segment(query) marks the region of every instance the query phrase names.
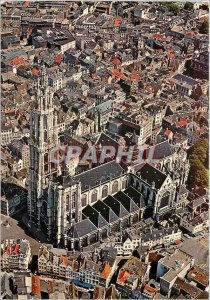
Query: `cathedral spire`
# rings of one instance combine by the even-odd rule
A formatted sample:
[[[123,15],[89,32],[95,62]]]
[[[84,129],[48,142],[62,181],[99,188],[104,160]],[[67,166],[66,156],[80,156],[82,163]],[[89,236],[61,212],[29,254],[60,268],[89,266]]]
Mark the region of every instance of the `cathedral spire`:
[[[40,111],[45,111],[53,108],[53,104],[52,100],[53,96],[53,91],[50,87],[48,83],[48,74],[47,74],[45,66],[43,66],[38,77],[37,86],[37,93],[35,103],[35,108],[39,110]]]

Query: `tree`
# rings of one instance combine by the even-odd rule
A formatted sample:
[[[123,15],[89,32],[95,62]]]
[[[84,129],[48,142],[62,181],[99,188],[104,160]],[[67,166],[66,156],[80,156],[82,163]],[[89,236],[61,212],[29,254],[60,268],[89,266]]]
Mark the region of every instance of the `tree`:
[[[199,29],[199,33],[204,34],[208,34],[209,30],[209,24],[208,20],[205,20],[201,25]]]
[[[207,156],[208,144],[208,140],[203,138],[201,138],[196,142],[190,150],[189,153],[189,159],[195,159],[195,157],[200,160],[203,164],[205,161]]]
[[[192,10],[194,8],[194,4],[191,2],[186,2],[184,6],[184,9],[187,10]]]
[[[180,9],[178,5],[174,2],[163,2],[163,5],[167,7],[169,10],[170,11],[174,13],[176,16],[180,11]]]
[[[208,139],[200,138],[189,151],[190,171],[188,181],[189,186],[192,187],[197,187],[195,186],[204,187],[208,187],[208,158],[208,147],[209,147],[208,143]]]
[[[189,76],[192,77],[193,73],[192,60],[186,60],[185,65],[185,69],[184,74]]]

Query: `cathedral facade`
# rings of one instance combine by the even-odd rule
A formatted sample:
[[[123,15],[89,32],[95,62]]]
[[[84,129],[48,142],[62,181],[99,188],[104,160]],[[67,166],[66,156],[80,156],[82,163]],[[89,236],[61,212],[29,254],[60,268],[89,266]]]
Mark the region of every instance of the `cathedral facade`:
[[[158,220],[167,213],[172,211],[176,205],[177,194],[181,186],[185,183],[189,170],[187,160],[182,151],[173,151],[168,144],[160,146],[154,152],[153,163],[146,160],[141,165],[127,166],[122,166],[114,160],[103,164],[71,177],[68,169],[63,165],[52,163],[50,155],[52,150],[60,145],[57,122],[57,114],[53,106],[53,92],[48,86],[48,79],[44,70],[38,81],[37,92],[33,111],[30,116],[30,155],[28,209],[31,221],[36,225],[37,229],[45,232],[48,240],[58,245],[67,247],[71,249],[77,249],[98,241],[117,232],[121,232],[128,227],[146,217],[150,216]]]

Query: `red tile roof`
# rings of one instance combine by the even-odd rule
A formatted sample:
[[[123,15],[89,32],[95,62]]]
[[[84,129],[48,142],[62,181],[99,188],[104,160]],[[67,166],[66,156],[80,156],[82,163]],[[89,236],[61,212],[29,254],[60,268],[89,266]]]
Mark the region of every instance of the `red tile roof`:
[[[62,60],[62,56],[59,54],[54,57],[54,62],[60,64]]]
[[[16,244],[13,251],[14,252],[17,254],[19,253],[19,246],[20,245]]]
[[[64,256],[61,256],[60,261],[60,263],[65,265],[66,267],[68,265],[69,261],[68,262],[68,257]]]
[[[41,297],[41,292],[40,281],[40,277],[35,275],[32,275],[32,290],[33,294],[39,297]]]
[[[120,59],[119,58],[115,56],[115,57],[112,58],[111,61],[114,65],[120,65],[121,63]]]
[[[166,56],[170,59],[171,59],[175,57],[174,53],[170,53]]]
[[[39,72],[38,70],[34,68],[34,69],[31,70],[31,74],[35,76],[36,76],[40,73]]]
[[[6,249],[6,252],[9,256],[11,253],[11,246],[9,244]]]
[[[166,134],[167,136],[171,134],[172,132],[172,131],[168,129],[164,132],[165,136]]]
[[[179,128],[183,127],[187,125],[187,120],[180,120],[180,121],[176,123],[176,127]]]
[[[95,73],[91,75],[93,79],[94,78],[98,78],[98,77],[97,73]]]
[[[126,270],[121,270],[118,277],[118,283],[124,283],[130,276],[129,272],[125,271]]]
[[[164,36],[161,34],[154,34],[153,37],[154,38],[158,40],[163,40],[161,41],[165,40]]]
[[[107,279],[111,271],[111,268],[109,264],[107,262],[104,266],[104,268],[101,274],[99,274],[103,277]]]
[[[196,33],[192,31],[188,32],[187,31],[186,35],[192,37],[193,37],[198,33]]]
[[[136,81],[138,81],[140,78],[139,74],[132,74],[131,76],[131,80]]]
[[[111,71],[114,75],[115,76],[119,78],[126,79],[126,76],[122,73],[115,69],[111,69]]]
[[[5,109],[4,113],[5,111],[5,114],[10,113],[12,113],[16,111],[12,109]]]
[[[158,259],[159,257],[157,252],[150,252],[149,255],[149,259],[148,257],[149,262],[158,261]]]
[[[151,293],[155,293],[156,291],[156,289],[148,285],[145,285],[144,289],[148,292]]]
[[[196,282],[200,283],[205,286],[207,287],[209,284],[209,279],[207,274],[203,272],[204,271],[200,268],[195,266],[195,267],[192,268],[188,274],[187,277]]]
[[[114,20],[114,25],[115,27],[119,27],[121,23],[121,18],[119,17]]]
[[[22,57],[16,57],[16,58],[10,61],[11,66],[12,65],[16,65],[24,63],[24,58]]]

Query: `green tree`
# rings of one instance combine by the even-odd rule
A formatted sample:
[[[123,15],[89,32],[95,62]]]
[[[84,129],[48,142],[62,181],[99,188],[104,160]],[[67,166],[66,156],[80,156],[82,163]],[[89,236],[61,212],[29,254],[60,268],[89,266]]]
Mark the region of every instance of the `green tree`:
[[[209,30],[209,24],[208,20],[205,20],[201,25],[199,29],[199,33],[204,34],[208,34]]]
[[[208,187],[209,174],[208,169],[208,147],[209,147],[208,143],[208,139],[200,138],[193,146],[189,151],[190,172],[189,174],[188,183],[190,187],[196,187],[194,186],[204,187]]]
[[[195,157],[200,160],[203,164],[206,160],[208,147],[208,140],[203,138],[201,138],[196,142],[190,150],[189,157],[190,161],[191,159],[195,159]]]
[[[185,69],[184,74],[189,76],[192,77],[193,73],[192,60],[186,60],[185,65]]]
[[[186,2],[184,6],[184,9],[187,10],[192,10],[194,6],[195,5],[191,2]]]
[[[174,2],[163,2],[163,5],[167,7],[169,10],[170,11],[174,13],[176,16],[180,11],[180,9],[178,5]]]
[[[180,11],[180,9],[178,5],[174,3],[170,3],[169,7],[168,5],[170,11],[177,15]]]

